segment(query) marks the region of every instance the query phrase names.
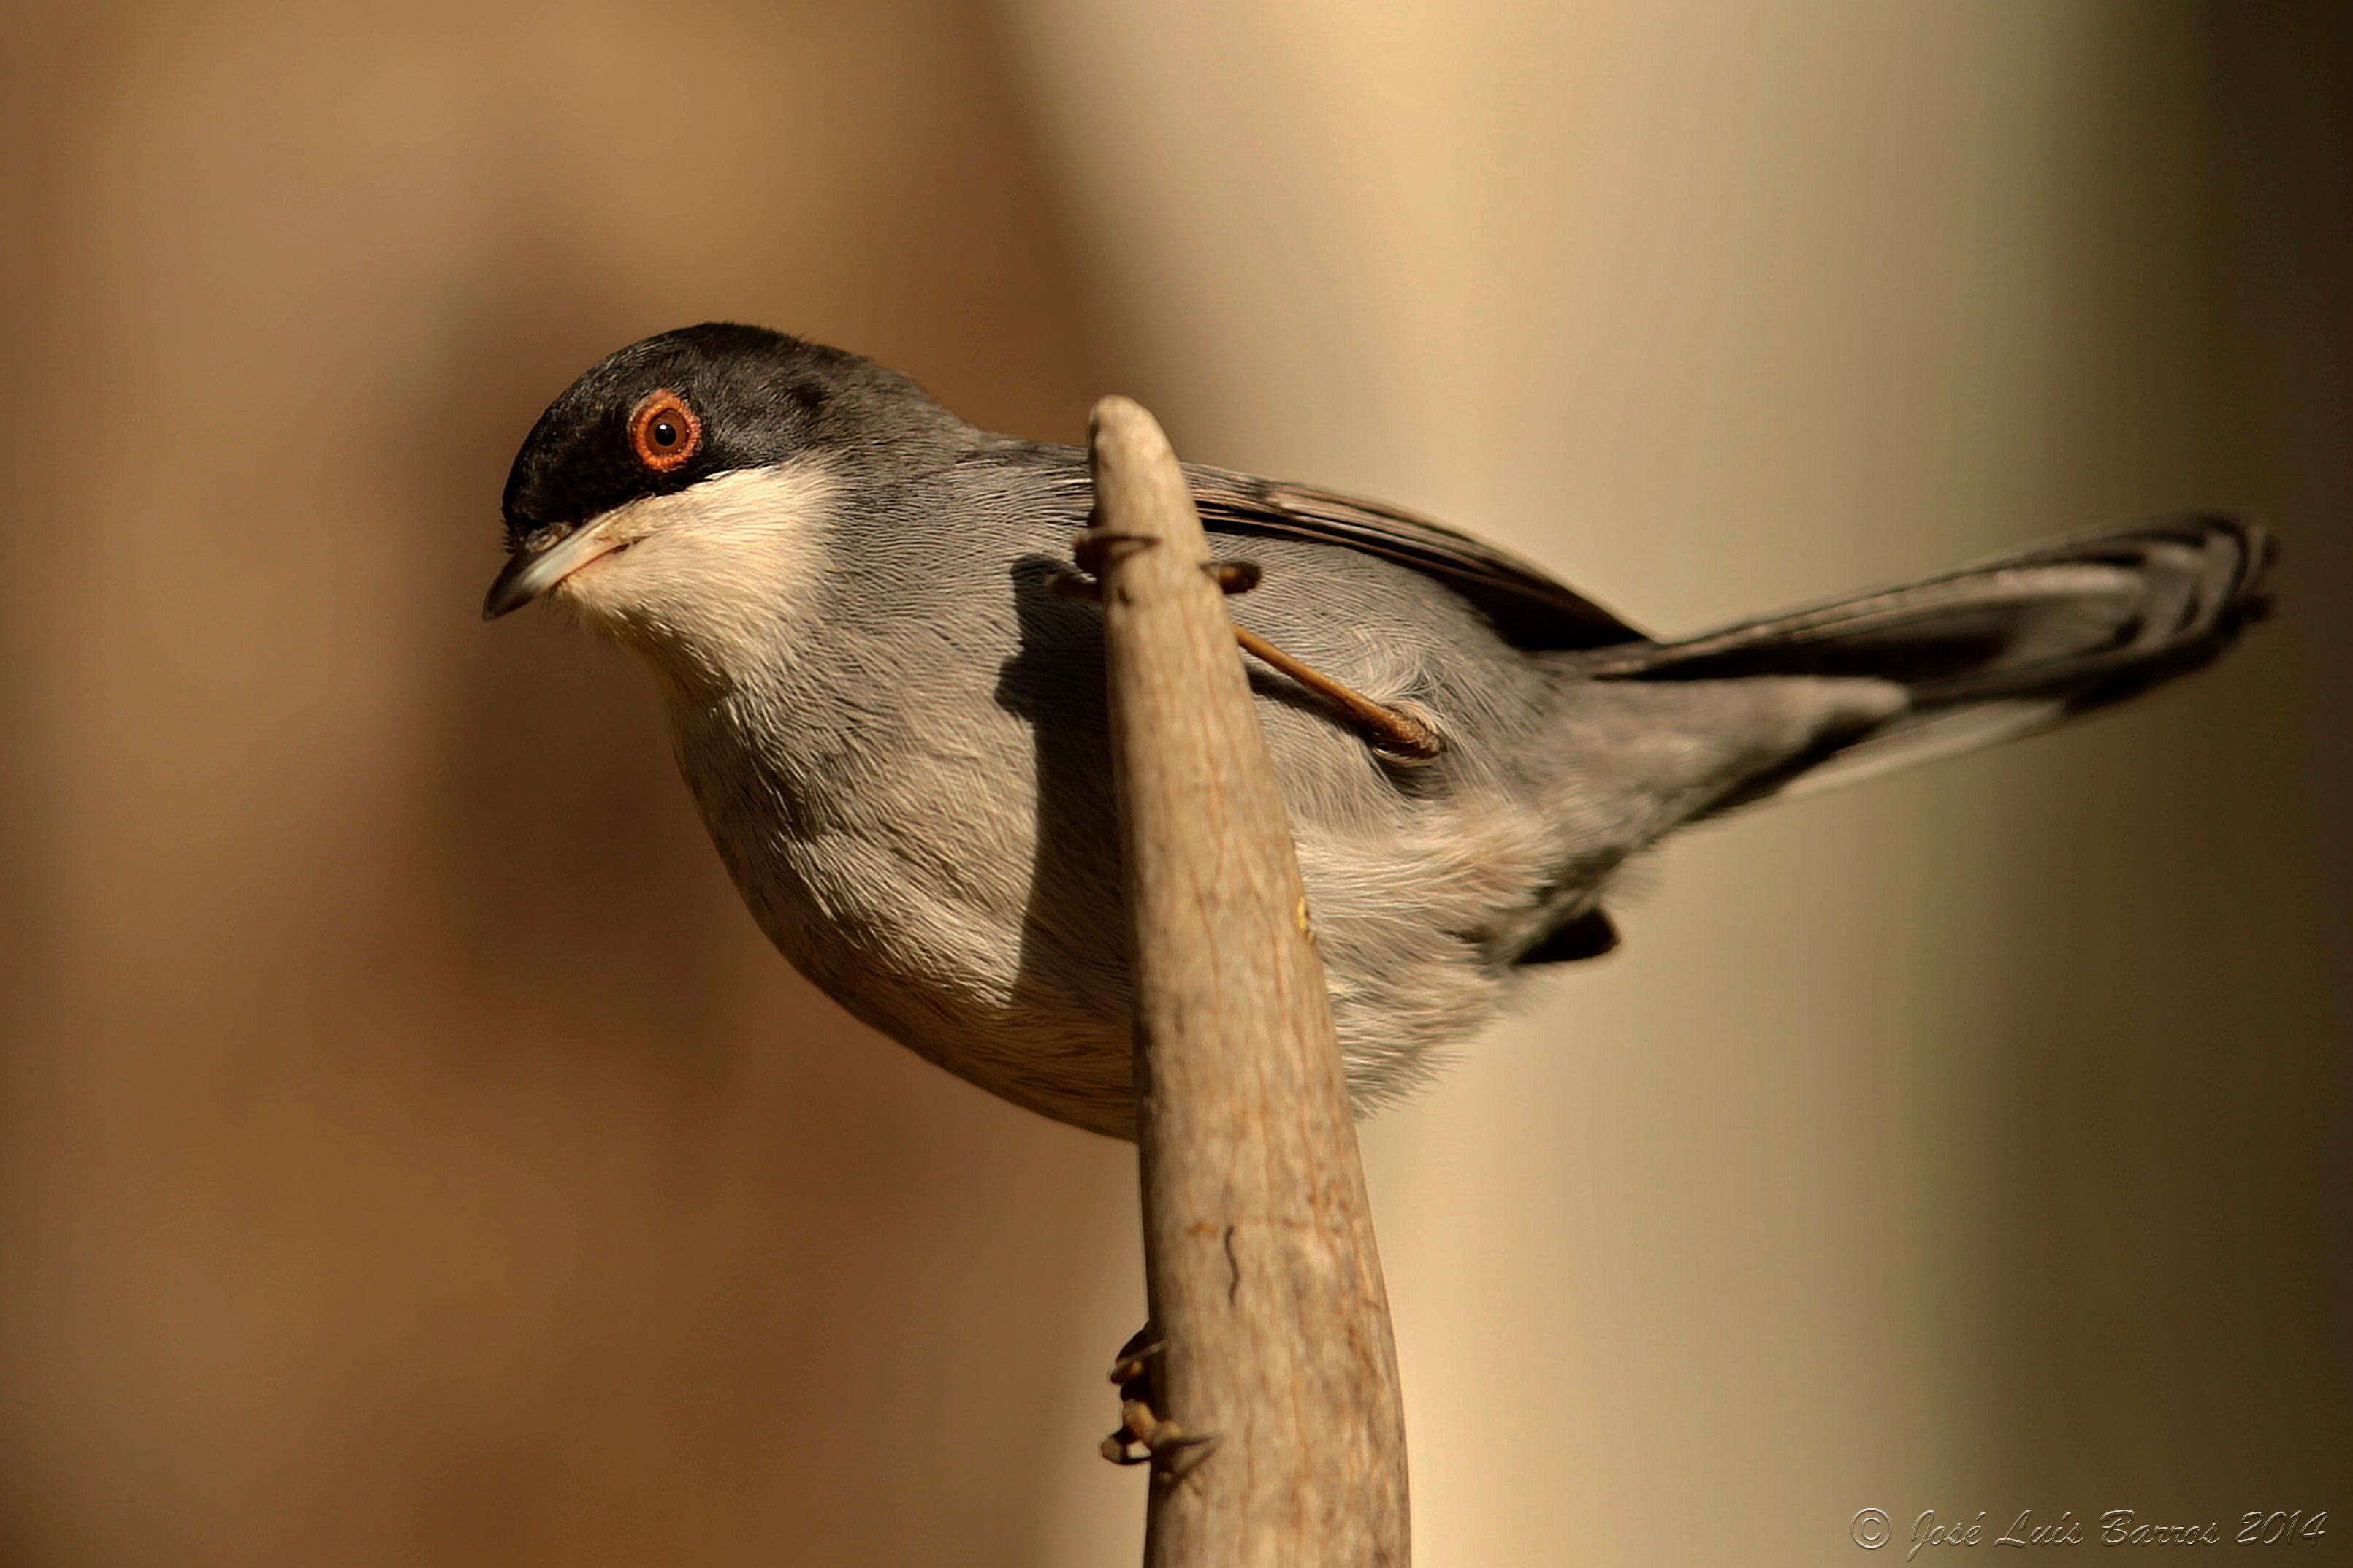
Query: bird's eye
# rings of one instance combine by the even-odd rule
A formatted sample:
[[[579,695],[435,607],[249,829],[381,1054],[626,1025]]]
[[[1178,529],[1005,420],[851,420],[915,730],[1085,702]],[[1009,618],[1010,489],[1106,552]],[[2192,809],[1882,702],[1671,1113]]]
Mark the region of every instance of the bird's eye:
[[[630,419],[629,433],[634,454],[644,467],[657,472],[668,472],[685,463],[699,447],[702,430],[698,416],[679,395],[665,388],[653,393],[641,402]]]

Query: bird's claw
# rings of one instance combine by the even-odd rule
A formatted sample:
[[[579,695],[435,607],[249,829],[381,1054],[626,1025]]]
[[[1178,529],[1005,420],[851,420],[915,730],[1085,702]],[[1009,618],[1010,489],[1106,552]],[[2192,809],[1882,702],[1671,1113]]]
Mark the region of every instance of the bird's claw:
[[[1102,598],[1101,584],[1096,578],[1080,570],[1058,567],[1046,576],[1043,583],[1044,590],[1053,596],[1092,603],[1100,603]]]
[[[1185,1477],[1213,1451],[1221,1439],[1218,1433],[1190,1434],[1183,1432],[1175,1422],[1157,1419],[1148,1405],[1139,1402],[1123,1402],[1123,1426],[1103,1440],[1101,1450],[1105,1459],[1121,1466],[1152,1465],[1156,1476],[1172,1482]]]
[[[1073,551],[1076,569],[1059,569],[1045,579],[1046,591],[1059,597],[1098,603],[1102,597],[1100,573],[1108,547],[1125,542],[1147,544],[1155,542],[1145,536],[1091,531],[1082,534]],[[1249,592],[1259,584],[1262,575],[1261,568],[1254,562],[1211,561],[1202,563],[1202,569],[1223,593],[1230,595]]]
[[[1157,536],[1092,526],[1079,533],[1072,549],[1073,559],[1082,571],[1099,578],[1115,552],[1143,550],[1157,545],[1160,542]]]
[[[1124,1466],[1151,1464],[1157,1478],[1173,1482],[1188,1473],[1213,1451],[1220,1440],[1219,1433],[1187,1433],[1176,1422],[1160,1417],[1153,1407],[1154,1391],[1152,1363],[1166,1347],[1165,1342],[1144,1342],[1140,1332],[1124,1347],[1108,1375],[1120,1390],[1122,1426],[1103,1439],[1100,1449],[1106,1461]]]
[[[1203,563],[1203,569],[1221,591],[1229,595],[1246,593],[1257,587],[1262,578],[1262,569],[1257,563],[1247,561],[1213,561]]]

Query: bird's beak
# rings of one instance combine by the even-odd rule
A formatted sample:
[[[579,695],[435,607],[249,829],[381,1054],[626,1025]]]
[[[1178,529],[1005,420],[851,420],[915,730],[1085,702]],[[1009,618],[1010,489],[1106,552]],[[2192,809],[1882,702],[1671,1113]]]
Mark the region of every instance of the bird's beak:
[[[482,606],[485,620],[496,619],[536,599],[581,567],[631,542],[628,537],[601,522],[575,529],[551,543],[513,554],[491,586]]]

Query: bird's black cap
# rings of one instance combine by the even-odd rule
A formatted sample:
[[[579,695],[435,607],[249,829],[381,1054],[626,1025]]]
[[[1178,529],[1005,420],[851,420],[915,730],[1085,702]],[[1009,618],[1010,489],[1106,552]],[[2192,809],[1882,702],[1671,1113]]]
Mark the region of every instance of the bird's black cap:
[[[503,490],[502,511],[511,551],[554,524],[570,528],[641,497],[675,492],[719,473],[774,464],[815,448],[849,444],[882,445],[894,434],[940,436],[959,426],[910,379],[850,353],[757,326],[714,322],[667,331],[613,353],[580,377],[544,411],[522,445]],[[661,401],[667,392],[681,407]]]

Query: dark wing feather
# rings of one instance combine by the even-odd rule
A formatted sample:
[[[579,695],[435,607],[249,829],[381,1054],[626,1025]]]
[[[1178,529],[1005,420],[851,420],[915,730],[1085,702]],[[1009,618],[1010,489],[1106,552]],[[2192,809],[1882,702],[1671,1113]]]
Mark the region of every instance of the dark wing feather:
[[[1351,548],[1393,560],[1440,579],[1485,613],[1506,640],[1529,650],[1599,648],[1647,641],[1645,634],[1527,562],[1453,529],[1383,503],[1189,464],[1186,468],[1204,524],[1212,531],[1290,537]]]

